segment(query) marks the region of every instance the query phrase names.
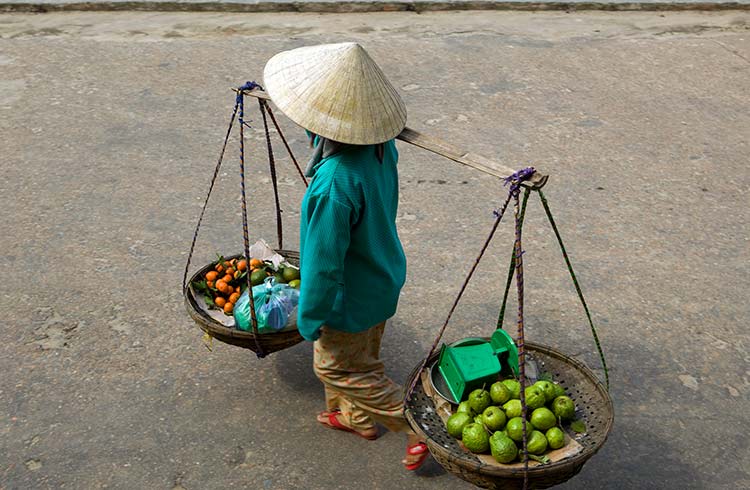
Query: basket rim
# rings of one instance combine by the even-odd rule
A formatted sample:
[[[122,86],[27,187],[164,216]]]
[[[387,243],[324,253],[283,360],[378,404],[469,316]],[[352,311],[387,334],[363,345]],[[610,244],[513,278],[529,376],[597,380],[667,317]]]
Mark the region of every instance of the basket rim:
[[[579,453],[559,461],[544,465],[535,466],[528,469],[528,477],[539,477],[555,473],[562,470],[567,471],[582,465],[601,449],[608,438],[614,423],[614,407],[611,397],[600,380],[591,369],[582,362],[567,355],[556,349],[545,345],[527,341],[524,346],[530,351],[536,351],[572,365],[593,382],[596,389],[604,401],[607,408],[606,418],[603,438],[593,447],[586,447]],[[486,464],[479,461],[471,461],[455,457],[453,453],[431,438],[425,433],[415,419],[410,408],[405,408],[404,413],[411,427],[426,439],[429,448],[432,453],[438,453],[442,458],[449,459],[451,463],[467,470],[494,477],[515,478],[523,478],[524,472],[523,468],[506,468]],[[417,374],[418,366],[409,377],[410,382]]]
[[[189,315],[198,326],[205,332],[211,334],[217,334],[217,336],[248,340],[256,339],[256,335],[251,331],[245,331],[228,327],[210,316],[198,305],[189,285],[193,282],[210,266],[211,262],[199,269],[192,275],[183,289],[184,302]],[[272,336],[277,339],[284,337],[301,337],[298,330],[291,330],[268,333],[258,333],[257,338],[261,338],[265,336]],[[290,258],[299,259],[299,252],[291,250],[274,249],[286,258]],[[243,253],[231,255],[224,257],[230,260],[234,258],[244,257]]]

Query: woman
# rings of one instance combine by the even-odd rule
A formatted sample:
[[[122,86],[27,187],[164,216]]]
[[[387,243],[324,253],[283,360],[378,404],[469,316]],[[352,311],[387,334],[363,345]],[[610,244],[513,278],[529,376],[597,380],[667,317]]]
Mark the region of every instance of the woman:
[[[395,225],[398,202],[397,152],[393,138],[405,127],[406,110],[398,94],[362,47],[354,42],[301,48],[277,54],[267,63],[264,73],[266,88],[273,101],[288,117],[307,130],[315,149],[306,171],[311,180],[303,201],[301,215],[301,291],[298,309],[298,327],[303,338],[314,342],[314,371],[324,385],[327,409],[319,414],[318,421],[327,427],[352,433],[369,440],[377,438],[376,421],[391,430],[407,433],[407,452],[403,462],[407,469],[414,470],[421,466],[428,454],[427,447],[410,429],[403,416],[403,392],[385,373],[379,350],[386,320],[395,313],[401,288],[405,280],[405,258]]]

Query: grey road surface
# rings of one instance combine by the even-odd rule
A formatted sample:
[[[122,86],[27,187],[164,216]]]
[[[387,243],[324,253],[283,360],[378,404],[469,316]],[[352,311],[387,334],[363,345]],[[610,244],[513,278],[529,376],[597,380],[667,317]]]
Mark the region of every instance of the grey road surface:
[[[0,16],[0,267],[5,276],[0,283],[0,487],[5,490],[48,488],[175,489],[454,489],[471,487],[431,463],[416,475],[402,470],[403,436],[387,433],[374,443],[322,428],[314,419],[323,406],[322,388],[311,371],[311,344],[304,343],[261,360],[244,350],[215,343],[210,353],[183,308],[180,284],[188,247],[231,110],[234,86],[261,77],[264,62],[277,51],[314,43],[355,40],[364,44],[401,92],[409,109],[409,125],[516,168],[533,165],[551,175],[546,191],[597,324],[611,370],[616,423],[608,443],[565,488],[631,488],[738,489],[750,487],[748,437],[750,380],[748,202],[750,138],[750,17],[745,13],[454,13],[369,15],[88,13]],[[401,383],[432,342],[506,192],[498,180],[401,143],[399,229],[409,261],[408,282],[384,340],[383,355],[391,376]],[[555,346],[601,372],[585,319],[538,201],[529,204],[525,238],[527,339]],[[495,322],[512,239],[512,226],[503,224],[446,333],[447,340],[491,333]],[[237,141],[233,140],[198,242],[197,264],[241,249]],[[272,199],[257,112],[250,105],[254,128],[247,135],[252,238],[275,239]],[[280,156],[281,194],[289,247],[296,248],[299,204],[303,189],[286,158]],[[308,152],[301,131],[283,117],[282,125],[301,159]]]

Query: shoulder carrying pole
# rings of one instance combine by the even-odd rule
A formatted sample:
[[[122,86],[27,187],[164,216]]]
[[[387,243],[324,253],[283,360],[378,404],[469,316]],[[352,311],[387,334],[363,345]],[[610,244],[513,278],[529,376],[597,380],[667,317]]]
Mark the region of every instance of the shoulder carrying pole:
[[[426,135],[407,127],[395,138],[405,142],[429,151],[459,163],[499,178],[505,179],[514,174],[515,170],[480,155],[464,151],[436,137]],[[522,182],[520,186],[535,190],[541,189],[546,183],[549,176],[536,172],[527,180]],[[244,90],[244,94],[264,100],[270,100],[269,96],[264,90],[256,89]]]

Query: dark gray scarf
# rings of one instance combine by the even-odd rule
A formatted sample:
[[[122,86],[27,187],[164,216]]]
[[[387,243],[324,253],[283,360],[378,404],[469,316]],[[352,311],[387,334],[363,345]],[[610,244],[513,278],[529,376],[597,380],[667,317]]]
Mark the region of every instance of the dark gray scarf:
[[[315,168],[320,162],[320,161],[333,155],[345,148],[348,144],[337,142],[318,135],[318,143],[315,147],[312,155],[305,169],[305,176],[309,178],[313,176],[315,172]],[[384,145],[379,143],[376,147],[376,156],[382,164],[384,152]],[[311,145],[316,135],[312,134],[310,136]]]

